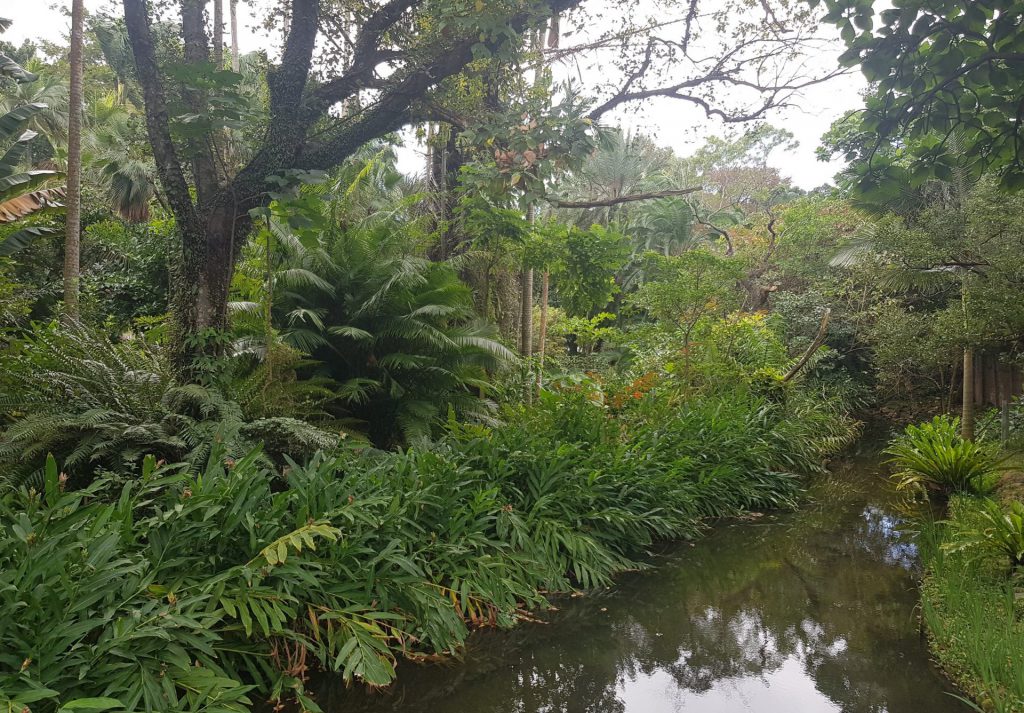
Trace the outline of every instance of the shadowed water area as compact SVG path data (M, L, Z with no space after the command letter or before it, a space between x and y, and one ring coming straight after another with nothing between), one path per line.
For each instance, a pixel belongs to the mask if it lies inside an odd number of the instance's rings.
M863 464L846 466L816 484L802 510L719 526L697 545L677 544L652 559L653 569L621 578L611 590L556 602L559 610L544 614L545 624L526 624L511 632L481 631L470 639L463 660L423 666L402 664L396 685L373 695L331 684L320 686L318 700L327 713L381 713L388 711L443 713L703 713L954 713L970 709L947 693L951 688L930 663L915 615L916 549L894 509L895 498L875 471Z

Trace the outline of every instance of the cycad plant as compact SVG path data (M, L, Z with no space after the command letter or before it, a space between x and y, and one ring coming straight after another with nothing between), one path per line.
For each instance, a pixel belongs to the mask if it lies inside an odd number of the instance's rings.
M319 364L316 373L338 382L338 393L350 414L364 423L371 440L382 446L429 434L433 425L451 409L465 417L486 418L491 406L482 396L491 389L486 373L515 358L496 339L496 329L475 318L471 293L449 265L432 262L412 252L406 227L388 220L378 220L358 228L322 234L320 238L327 264L317 266L308 261L306 271L318 270L317 279L281 281L274 294L274 323L285 343L310 355Z
M241 333L238 349L265 361L279 343L309 357L310 363L296 369L300 378L324 386L333 383L337 397L327 410L363 431L379 446L390 447L431 433L450 411L463 418L488 420L492 411L489 374L515 358L498 340L496 329L477 318L470 289L461 281L452 264L432 262L422 255L430 240L425 216L415 216L416 195L402 199L387 147L373 147L342 168L333 182L304 186L295 197L280 200L269 210L265 227L249 245L233 286L240 301L233 303L236 330Z
M46 454L55 453L65 471L79 483L90 479L96 469L126 470L149 455L195 468L205 465L214 443L220 444L233 458L260 442L266 442L273 455L284 453L299 458L319 448L336 446L339 437L295 418L264 414L248 416L240 404L211 387L178 383L163 354L138 343L111 343L102 333L72 324L59 330L44 329L11 347L0 374L3 395L0 408L8 423L0 433L0 485L14 486L38 480Z
M948 551L967 551L974 550L981 554L989 554L1002 557L1008 561L1011 571L1024 567L1024 503L1012 501L1005 505L991 499L984 499L977 512L977 522L958 529L953 540L945 546Z
M908 425L904 434L894 440L884 451L890 458L888 462L897 468L892 477L899 489L924 491L947 497L954 493L988 493L994 487L998 462L995 452L990 446L966 440L959 434L959 419L941 415L919 425Z

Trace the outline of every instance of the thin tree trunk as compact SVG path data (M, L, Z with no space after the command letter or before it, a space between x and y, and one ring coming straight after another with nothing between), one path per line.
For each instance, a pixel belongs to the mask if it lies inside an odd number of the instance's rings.
M521 276L521 308L520 331L520 350L525 359L529 360L532 356L533 338L532 332L533 324L533 293L534 273L533 269L524 266ZM527 210L527 222L532 228L536 219L536 206L530 205Z
M223 69L224 63L224 29L223 6L223 0L213 0L213 60L218 70Z
M550 272L545 269L542 274L541 305L539 343L538 347L539 357L537 383L538 389L543 386L543 372L544 368L547 336L548 316Z
M78 320L80 316L79 305L81 208L81 140L83 105L83 50L84 0L72 0L72 22L70 56L70 70L67 185L66 194L66 226L65 255L63 276L65 317L69 320Z
M240 69L238 35L237 0L230 0L229 8L230 16L231 61L231 68L233 72L238 73Z
M532 268L525 267L522 273L521 292L520 348L529 368L529 364L532 357L533 345L533 295L534 273ZM533 82L534 88L540 87L543 79L544 62L542 53L543 43L543 37L542 30L538 30L533 39L533 43L537 56L533 69L534 73ZM527 220L531 230L536 221L536 206L531 202L527 209ZM532 394L532 384L527 391L528 401Z
M961 360L954 359L951 370L949 389L946 398L946 405L945 412L952 412L955 397L956 387L956 380L961 364Z
M973 349L969 347L964 349L963 360L963 382L961 423L962 437L969 441L974 439L974 423L975 417L974 368Z
M520 345L523 356L529 360L532 355L533 347L532 332L533 292L534 272L532 268L523 269L522 277L521 322L520 320L521 334Z

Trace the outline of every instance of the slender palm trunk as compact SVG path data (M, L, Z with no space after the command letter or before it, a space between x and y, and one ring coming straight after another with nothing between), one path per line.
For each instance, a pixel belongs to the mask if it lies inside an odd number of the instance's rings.
M525 268L522 273L521 318L521 334L520 345L522 354L528 361L531 357L533 350L533 313L533 294L534 272L532 268Z
M230 16L231 63L231 67L232 71L237 73L240 71L238 31L237 4L238 0L230 0L229 8Z
M974 424L975 416L974 369L973 348L964 348L963 361L963 382L961 423L962 437L966 440L974 440Z
M531 267L524 267L521 284L521 299L520 342L521 352L527 361L528 372L531 366L533 347L533 304L534 272ZM533 43L537 56L533 69L534 73L533 82L535 88L539 87L543 80L544 61L542 52L543 46L543 30L538 30L534 37ZM531 203L527 210L527 220L532 228L536 220L536 206ZM532 379L528 379L527 400L531 399L533 390Z
M213 60L218 70L222 69L224 65L224 29L223 6L223 0L213 0Z
M963 381L961 427L961 434L964 439L970 441L974 439L975 412L974 369L974 357L973 348L969 345L964 348L963 361ZM970 328L969 289L968 285L969 273L963 276L961 283L961 299L963 318L964 333L967 339L970 340Z
M538 353L537 382L538 389L543 386L543 378L546 348L548 319L550 273L546 268L542 274L541 301Z
M527 361L529 368L529 361L532 357L533 345L533 302L534 272L532 268L524 266L521 276L521 308L520 331L520 347L522 355ZM531 227L535 224L536 216L536 209L532 204L527 210L527 221Z
M63 279L64 293L64 313L67 320L79 320L80 246L81 212L81 141L83 106L83 88L84 0L73 0L70 57L70 70L67 185L66 194L66 231Z

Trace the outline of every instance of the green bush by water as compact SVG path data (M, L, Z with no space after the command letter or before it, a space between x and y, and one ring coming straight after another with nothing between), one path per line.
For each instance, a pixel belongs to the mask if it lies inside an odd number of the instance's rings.
M267 698L296 698L305 709L317 709L301 688L307 672L322 668L368 684L388 684L398 658L454 653L474 626L514 624L528 608L544 605L544 593L607 584L617 572L637 567L646 547L658 539L695 537L707 518L790 503L799 490L798 473L827 456L827 449L795 448L793 419L804 418L807 436L841 429L830 416L799 411L742 394L645 407L614 417L582 390L546 395L533 407L509 412L499 428L451 424L451 434L432 447L388 454L371 451L316 455L308 464L276 471L255 451L235 463L216 445L204 470L157 466L150 457L135 474L103 475L79 492L67 489L51 461L41 490L7 491L0 505L0 703L49 712L78 699L104 697L93 706L132 710L235 711Z
M995 555L1001 557L1008 563L1010 574L1014 574L1017 569L1024 565L1024 503L1013 501L1005 504L989 499L983 499L975 507L975 516L970 524L957 527L947 549L958 552L964 552L982 557Z
M928 422L907 426L904 434L894 440L883 452L892 457L887 461L897 469L893 476L899 489L924 491L947 496L956 493L986 493L991 491L996 481L997 456L992 446L965 440L959 434L959 419L940 414Z
M998 713L1021 713L1024 709L1024 608L1018 595L1020 579L1008 576L1006 554L984 533L990 530L995 511L1006 512L994 501L957 495L950 502L948 522L927 524L920 539L926 572L922 586L922 614L929 631L932 648L938 661L951 677L983 710Z

